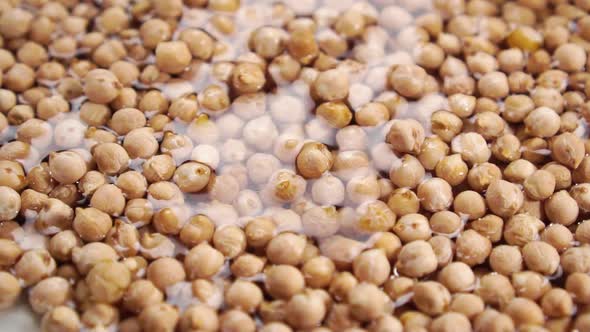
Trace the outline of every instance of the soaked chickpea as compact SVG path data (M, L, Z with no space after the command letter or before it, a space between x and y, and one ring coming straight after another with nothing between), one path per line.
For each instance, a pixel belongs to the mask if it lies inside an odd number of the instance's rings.
M421 202L421 206L428 211L432 212L436 212L448 209L451 205L453 201L453 196L452 189L448 182L440 178L432 178L422 182L418 187L417 192L417 196Z
M117 77L110 71L102 69L92 69L84 78L84 92L91 102L102 104L108 103L114 100L118 96L122 86Z
M150 263L147 269L147 279L153 283L159 290L164 290L168 287L184 280L186 276L185 271L181 263L173 258L163 257L165 258L160 258Z
M79 331L82 325L80 321L79 315L72 309L66 306L58 306L47 312L43 317L41 321L41 330L45 332L58 332L56 331L72 332Z

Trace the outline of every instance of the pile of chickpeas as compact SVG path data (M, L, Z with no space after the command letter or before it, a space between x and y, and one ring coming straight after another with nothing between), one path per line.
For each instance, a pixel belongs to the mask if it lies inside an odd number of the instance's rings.
M0 0L0 309L8 310L24 297L39 317L42 332L112 331L129 332L290 332L423 332L590 331L590 112L590 0L279 0Z

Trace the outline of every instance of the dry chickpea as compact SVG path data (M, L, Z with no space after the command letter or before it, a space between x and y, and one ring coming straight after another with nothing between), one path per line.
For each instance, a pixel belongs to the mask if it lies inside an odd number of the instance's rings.
M41 330L44 332L75 332L80 330L82 326L80 319L77 313L72 309L66 306L58 306L45 313L41 321Z
M421 202L422 207L428 211L432 212L436 212L448 209L451 205L453 201L453 196L452 189L448 182L440 178L431 178L420 183L417 190L417 196Z
M176 168L174 160L171 156L164 154L160 155L155 155L146 160L142 166L144 172L142 173L148 182L153 183L170 180L174 176Z
M147 181L144 176L140 173L136 171L129 171L122 174L117 178L116 185L123 193L127 199L132 199L141 198L145 195L147 188Z
M73 227L76 232L83 240L91 242L99 241L105 238L112 226L112 221L110 216L106 213L96 208L91 207L86 209L80 208L76 208L76 215L73 221Z
M525 264L530 270L547 275L554 274L559 265L559 254L555 248L543 241L533 241L528 243L523 247L522 252Z
M474 285L475 281L475 277L470 267L464 263L460 262L453 262L448 265L441 270L438 275L438 281L448 289L451 293L466 291L470 291Z
M133 108L124 108L115 112L112 116L109 122L109 126L119 135L126 135L134 129L140 128L146 126L146 119L144 114L140 110Z
M459 153L465 162L471 165L479 164L487 162L491 156L491 151L483 137L477 133L472 132L468 133L464 133L460 134L453 139L451 145L451 149L453 153Z
M147 269L147 279L153 283L159 290L164 290L168 287L184 280L186 276L185 271L181 263L177 259L165 257L164 258L160 258L150 263Z
M588 288L588 281L590 281L590 276L584 273L574 272L568 276L566 280L565 285L566 290L570 293L576 303L587 304L589 298L587 294L590 294L590 288Z
M92 69L84 78L84 92L90 101L99 104L105 104L114 100L119 94L121 88L121 84L115 75L110 71L102 69Z

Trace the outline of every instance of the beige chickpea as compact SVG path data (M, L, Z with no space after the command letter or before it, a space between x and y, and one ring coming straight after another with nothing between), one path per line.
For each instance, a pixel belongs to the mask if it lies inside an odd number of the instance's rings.
M2 197L2 203L0 203L0 220L11 220L17 216L21 208L21 198L18 193L13 189L9 187L4 186L0 186L0 197Z
M143 199L132 199L127 202L125 207L124 214L127 219L131 222L135 224L144 225L150 223L153 215L153 204L149 200Z
M408 119L404 120L398 120L394 121L387 135L387 142L392 145L394 151L401 153L418 153L420 150L425 138L424 129L420 123L412 119Z
M141 198L145 195L147 188L147 181L144 176L140 173L136 171L129 171L122 174L117 178L116 185L123 193L127 199L132 199Z
M508 83L506 75L504 73L496 71L492 71L483 75L481 79L478 82L478 88L483 97L488 97L494 99L504 98L508 95L509 91Z
M494 271L507 276L522 270L523 262L522 255L519 248L515 246L504 245L500 245L493 248L490 255L489 260L490 265L493 271Z
M342 102L337 101L335 102L325 102L319 105L316 109L316 114L327 122L331 126L337 128L341 128L345 127L349 124L352 119L352 113L346 104Z
M553 110L547 107L540 107L535 109L528 114L524 120L525 128L526 132L533 136L542 137L549 137L553 136L558 132L560 125L560 118L558 114Z
M73 227L77 234L85 241L99 241L105 238L112 226L112 221L110 216L106 213L96 208L91 207L86 209L80 208L76 208L76 215L73 221Z
M131 276L129 271L123 263L115 262L101 262L94 266L90 271L86 278L86 282L89 288L91 298L95 301L106 303L113 303L117 302L122 298L127 288L131 282Z
M184 265L189 279L202 278L209 278L216 274L221 268L224 262L224 257L220 252L205 243L201 243L190 250L187 254L184 260Z
M383 284L389 276L390 272L390 264L383 250L377 249L372 249L363 252L356 257L353 262L353 269L355 277L361 282L369 282L378 285Z
M198 244L212 239L214 231L214 224L210 219L203 215L197 215L190 218L182 228L180 231L179 236L182 243L190 247L193 247Z
M391 72L388 77L389 82L396 92L407 98L419 98L425 93L425 81L427 77L426 71L421 67L414 65L397 65L393 67Z
M101 69L92 69L84 78L84 92L91 102L102 104L108 103L114 100L119 94L121 88L121 84L113 73L107 70Z
M542 221L532 216L525 214L516 214L509 219L504 228L503 237L508 244L520 246L522 247L528 243L537 239L540 231L544 229L545 226Z
M124 308L134 313L138 313L148 307L162 302L164 297L163 294L151 281L142 279L131 282L126 290L122 301Z
M474 292L481 297L484 301L487 304L495 306L503 306L515 297L515 291L509 279L504 275L490 273L480 277L479 286Z
M351 309L353 317L361 321L366 321L373 320L382 315L386 309L389 300L386 294L375 285L367 283L360 283L350 290L347 297L347 301Z
M298 269L289 265L274 265L265 270L265 287L268 293L273 297L277 299L288 299L303 290L305 284L304 277Z
M475 277L471 269L467 264L460 262L453 262L446 266L439 272L438 277L438 281L447 288L450 292L454 293L459 292L465 292L469 291L474 287L475 281Z
M522 192L515 184L502 180L493 180L488 187L485 195L487 204L491 211L500 216L505 217L509 217L515 214L522 206L524 201L524 197Z
M497 138L493 143L491 148L493 156L501 161L506 162L511 162L520 158L521 154L521 144L519 139L514 135L510 134L506 134Z
M401 217L393 228L393 230L402 242L407 243L416 240L428 240L431 236L432 232L429 225L428 220L425 216L415 213L407 214Z
M320 143L312 143L314 142L304 144L300 152L297 156L296 163L298 171L306 178L319 178L323 173L331 168L334 162L334 157L325 145Z
M33 249L24 253L14 267L15 275L22 280L24 285L28 286L33 285L55 273L56 263L47 250L41 249Z
M551 144L551 155L556 161L568 167L575 169L580 165L584 157L585 150L584 147L583 142L577 135L570 133L564 133L555 137Z
M528 299L524 298L514 298L509 302L504 310L505 313L511 317L517 327L523 325L529 324L534 325L542 325L544 321L543 313L540 307L534 302Z
M302 262L306 244L306 240L304 236L300 236L292 233L282 233L268 240L268 245L266 248L266 254L270 262L276 264L287 264L296 266ZM274 231L274 224L271 229ZM245 232L249 232L247 228Z
M79 331L82 326L80 319L76 311L66 306L58 306L45 313L41 321L41 330L44 332L56 332L60 331L67 332L72 332Z
M146 160L142 166L143 170L142 174L143 174L149 183L154 183L162 181L166 181L172 178L175 173L176 168L174 160L171 156L164 154L159 155L155 155Z
M432 212L436 212L448 209L451 205L453 201L453 196L452 189L448 182L440 178L432 178L422 182L418 187L417 191L417 195L421 202L422 207L428 211Z
M549 148L547 141L543 139L538 137L534 137L521 142L522 148L521 147L522 153L522 158L530 162L538 164L542 163L547 160L547 156L544 151Z
M441 139L436 136L431 137L424 139L420 153L418 155L418 159L425 169L430 170L434 170L439 162L444 157L449 153L450 149L448 145Z
M140 314L139 317L140 324L143 330L147 332L154 332L158 331L167 332L173 332L179 320L179 314L176 308L166 303L162 303L146 307Z
M580 71L584 68L586 61L586 53L582 47L576 44L572 43L567 43L558 47L555 51L553 55L554 58L557 62L557 66L562 70L570 72Z
M585 247L575 247L567 249L561 256L561 265L565 273L584 272L588 272L587 264L590 251L588 247L584 246Z
M119 174L126 170L127 170L129 162L129 156L123 147L115 143L101 143L94 147L92 151L95 160L100 171L109 175Z
M461 184L467 177L468 172L468 168L467 164L463 161L460 154L455 154L446 156L441 159L436 166L435 171L437 176L448 182L451 186L455 186Z
M108 245L100 242L93 242L80 247L74 247L72 251L72 260L80 274L85 275L91 270L93 266L100 262L111 261L117 261L118 256L115 250Z
M455 234L463 227L463 223L460 217L456 213L449 211L440 211L433 214L430 218L429 223L433 233L442 235L451 236Z
M541 236L541 240L548 243L554 247L557 251L561 253L570 247L571 247L574 240L574 236L570 230L566 226L559 224L551 224L543 230Z
M482 263L486 260L490 253L492 248L490 240L474 230L467 230L460 234L456 242L456 255L457 259L471 266L477 265Z
M254 320L247 314L240 310L233 309L225 312L220 316L220 330L222 331L235 332L233 331L255 332L256 328Z
M561 288L554 288L545 293L541 300L541 306L544 314L550 317L566 317L571 315L573 311L573 303L572 298L567 291Z
M590 288L588 288L588 283L587 283L590 279L587 274L578 272L574 272L568 276L566 280L565 285L566 290L570 293L576 303L587 304L589 297L586 295L590 294Z
M556 272L559 265L559 255L556 249L546 242L540 241L533 241L528 243L522 248L522 252L525 264L531 270L546 275L550 275Z
M135 129L131 130L125 137L122 145L128 154L131 159L141 158L142 159L146 159L151 157L157 152L158 148L158 142L154 136L154 132L152 128L146 127L142 127Z
M317 256L305 262L301 270L305 278L305 284L313 288L323 288L328 286L333 279L335 271L335 266L333 262L326 257L322 256Z
M453 113L446 111L437 111L432 114L431 118L432 132L446 142L451 142L453 138L461 132L463 125L461 118Z
M146 126L146 119L144 114L140 110L133 108L124 108L117 111L112 115L109 125L118 135L126 135L134 129L140 128Z
M19 281L16 277L9 273L4 271L0 271L0 281L2 281L0 284L0 288L2 291L0 297L0 308L4 310L10 308L15 304L18 299L20 295L22 290Z
M496 180L500 180L502 177L502 173L498 166L494 164L485 162L486 163L475 165L472 168L469 172L467 178L468 183L471 188L479 192L482 192L488 188L489 184Z
M77 181L87 172L87 168L86 164L80 155L71 151L62 152L50 154L49 163L49 170L53 178L57 181L64 184L71 184Z
M239 228L235 226L228 226L223 228L216 230L213 236L213 241L214 247L222 253L225 257L232 258L236 257L244 251L246 246L246 236L243 231Z
M423 312L430 315L434 315L442 313L446 311L451 301L451 296L448 290L440 283L433 281L425 281L416 283L413 289L414 292L413 301L417 308Z
M414 188L419 185L422 181L425 175L425 169L421 164L419 160L411 155L404 155L398 162L393 164L390 170L389 175L390 179L394 185L404 188Z
M459 153L465 162L471 165L484 163L488 161L491 156L491 151L483 137L477 133L472 132L468 133L464 133L460 134L453 139L451 145L451 149L453 153Z
M173 258L165 257L164 258L160 258L150 263L147 269L147 279L153 283L159 290L164 290L168 287L184 280L186 276L182 263Z
M500 137L503 133L505 129L506 124L502 118L497 114L488 110L483 112L479 113L475 116L475 128L476 132L483 136L487 140L494 139Z
M439 268L443 267L447 265L452 261L454 254L454 246L452 241L448 237L440 235L435 235L427 241L432 247L437 258L437 265Z
M26 65L21 63L16 63L9 69L3 75L3 87L7 88L12 91L20 93L32 87L34 83L34 73L33 69Z
M454 295L449 308L453 312L458 312L463 314L470 319L474 319L485 310L485 305L482 299L478 296L474 294L468 293L459 293Z
M478 192L467 190L460 193L456 196L454 200L453 205L454 212L463 217L467 217L469 221L476 219L483 217L486 211L486 204L484 199Z
M555 188L555 179L552 173L544 170L537 170L525 179L524 184L524 189L527 195L531 198L537 200L542 200L548 198L553 192Z
M137 255L139 248L139 234L135 226L119 219L118 218L106 236L106 243L113 247L122 257L129 257Z
M97 189L92 196L90 203L91 206L109 215L116 216L122 215L125 207L125 198L123 192L116 186L112 184L104 184Z
M420 277L435 271L437 267L437 259L432 247L429 243L421 240L417 240L409 243L403 246L398 256L396 267L399 272L403 275L406 275L410 277Z
M556 223L568 226L575 222L579 213L579 206L573 197L565 190L556 192L544 202L544 210L549 220Z
M89 102L85 102L80 109L80 119L90 126L101 126L106 124L111 116L111 110L106 105Z
M262 89L266 82L266 80L262 68L256 64L252 63L244 62L235 66L232 73L232 85L238 94L243 94L254 93Z
M254 312L263 300L263 296L262 292L258 286L252 282L240 280L237 280L231 284L225 293L225 300L229 307L239 309L248 312Z
M195 304L197 305L192 305L183 312L179 322L179 327L181 332L198 331L215 331L219 329L219 320L217 316L217 312L211 308L206 305L202 304Z
M420 202L416 194L412 190L405 188L399 188L395 189L389 198L387 203L392 212L400 217L407 214L412 213L417 213L420 206Z

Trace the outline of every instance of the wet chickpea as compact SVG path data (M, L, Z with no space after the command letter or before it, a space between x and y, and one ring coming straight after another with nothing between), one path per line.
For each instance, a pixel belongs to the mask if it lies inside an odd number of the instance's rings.
M187 271L189 279L202 278L208 278L217 273L223 264L224 260L223 255L217 250L205 243L202 243L192 248L187 254L184 261L185 269Z
M244 232L240 228L233 226L229 226L224 228L218 229L215 232L213 236L213 243L215 248L219 251L225 256L229 258L235 257L242 253L245 249L247 240Z
M451 142L454 137L458 135L462 131L463 123L460 118L456 115L450 112L446 111L437 111L431 115L432 130L436 135L446 142Z
M432 178L423 182L418 186L417 195L421 202L421 206L428 211L432 212L436 212L448 209L451 205L453 201L453 195L451 186L445 180L438 178Z
M404 155L398 163L393 165L392 166L389 173L389 177L393 184L399 187L408 188L414 188L420 184L423 179L425 175L425 171L418 159L410 155Z
M305 143L296 159L297 169L305 178L319 178L323 173L331 168L334 162L334 158L333 156L326 146L320 143Z
M491 148L493 156L501 161L506 162L511 162L516 160L520 158L521 154L521 144L519 139L514 135L510 134L506 134L497 138L493 143Z
M579 212L579 207L574 198L565 190L557 191L545 201L544 209L548 219L553 222L567 226L572 224L577 219Z
M59 332L57 331L72 332L79 331L82 325L79 317L77 313L72 309L66 306L59 306L52 309L46 313L43 317L41 321L41 330L45 332Z
M439 162L444 157L448 154L450 149L448 145L442 140L436 136L430 137L424 139L420 153L418 155L418 159L425 169L430 170L434 170Z
M7 88L15 92L21 93L28 89L32 87L34 83L34 78L35 74L32 68L24 64L20 63L15 63L3 76L3 87Z
M176 308L166 303L162 303L146 307L140 314L139 317L140 324L143 330L147 332L165 331L170 332L174 331L174 329L179 319L179 314Z
M413 288L414 292L413 301L417 308L421 310L421 311L430 315L435 315L445 312L451 301L451 296L448 290L440 283L432 281L417 282Z
M490 273L481 277L479 287L474 292L483 299L486 304L497 306L498 305L503 306L509 302L515 296L515 292L510 281L507 277L500 274L494 274Z
M179 235L180 240L186 245L192 247L200 243L211 240L213 236L214 229L214 225L212 221L205 216L201 215L197 215L190 218L186 224L181 228Z
M115 261L118 256L114 249L108 245L100 242L96 242L87 244L81 247L74 247L72 251L72 261L78 270L82 275L86 275L91 270L93 266L100 262L107 261Z
M489 255L491 251L491 241L474 230L467 230L460 234L456 242L456 254L457 259L471 266L477 265L483 263Z
M180 262L173 258L164 257L166 258L160 258L150 263L147 269L147 279L153 283L159 290L164 290L168 287L184 280L186 276L184 268Z
M304 277L298 269L289 265L275 265L268 268L265 272L266 279L265 280L265 287L268 293L275 298L280 299L289 299L294 295L302 291L304 287Z
M504 229L504 238L506 242L512 245L524 246L528 243L537 239L541 230L545 227L542 221L532 216L525 214L516 214L509 219Z
M468 168L467 164L463 161L460 154L455 154L446 156L441 159L436 166L435 171L437 176L448 182L452 186L458 185L464 181L467 177L468 172Z
M417 213L419 209L420 205L420 201L416 195L412 190L405 188L398 188L393 191L387 202L388 206L397 216L401 216L412 213Z
M106 184L99 187L94 193L90 201L90 205L95 208L108 214L113 216L117 216L122 215L125 207L125 198L123 193L120 188L114 185L110 184Z
M361 321L365 321L372 320L382 315L388 302L388 296L375 285L367 283L360 283L350 290L348 294L347 301L351 308L351 312L355 318Z
M39 249L33 249L24 253L14 267L15 271L15 276L23 280L24 285L30 286L37 283L43 279L52 275L55 273L56 263L47 250Z
M525 264L531 270L546 275L551 275L557 270L559 263L559 255L556 249L549 244L542 241L533 241L528 243L523 247L522 252Z
M471 290L474 285L475 281L475 277L471 269L467 264L460 262L453 262L446 266L439 272L438 277L438 281L452 293L458 292L462 292Z
M115 143L102 143L93 148L93 155L99 170L107 174L112 175L121 173L128 168L129 156L123 147Z
M485 193L486 202L491 211L500 216L507 217L514 215L522 206L524 199L523 195L519 188L515 184L502 180L495 180L488 186L486 194Z
M484 164L474 165L470 170L468 174L467 179L469 186L473 189L479 192L482 192L487 189L490 184L491 183L496 180L500 180L502 176L501 170L496 165L489 163L482 163Z
M258 91L263 87L266 82L263 70L262 71L261 67L253 63L244 62L239 64L233 69L231 82L233 87L237 93L241 94L254 93Z
M130 272L124 264L117 262L104 262L96 265L90 271L86 278L86 282L90 291L90 296L93 300L105 303L114 303L119 301L123 296L131 281Z
M91 102L102 104L108 103L114 100L119 94L121 88L121 84L115 75L108 70L100 69L92 69L84 78L84 92Z
M521 252L517 246L501 245L493 248L489 257L489 262L492 270L496 272L504 275L509 276L514 273L521 271L523 266L523 260Z
M424 133L424 129L420 123L412 119L405 120L396 120L390 128L386 141L392 145L394 151L401 153L418 153L420 150L425 138Z
M542 170L537 170L525 179L524 184L524 189L527 195L531 198L537 200L542 200L548 198L553 192L555 188L555 179L552 173Z
M137 313L148 307L163 302L163 294L151 281L145 280L137 280L130 283L129 287L127 288L123 297L123 306L128 310L132 312Z
M432 247L428 242L418 240L409 243L403 246L398 256L398 260L396 266L397 270L402 274L411 277L418 277L423 276L432 272L437 269L437 259Z
M478 296L474 294L466 293L459 293L454 295L454 296L449 307L450 311L455 312L461 313L470 319L476 318L479 315L484 311L484 307L485 305L482 299Z

